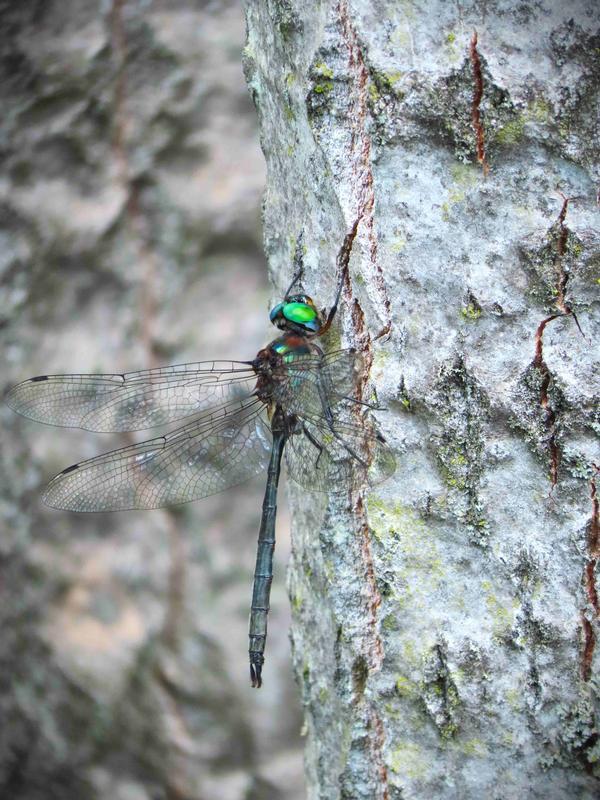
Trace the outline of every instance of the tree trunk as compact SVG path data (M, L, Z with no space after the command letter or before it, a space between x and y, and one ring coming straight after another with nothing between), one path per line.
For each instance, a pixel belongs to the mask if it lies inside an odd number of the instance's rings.
M597 560L600 554L597 366L600 239L597 232L599 43L596 2L412 3L375 0L302 3L297 0L247 1L246 75L258 108L269 179L264 206L264 239L277 299L289 281L299 236L304 247L305 289L323 306L331 302L339 272L348 262L350 274L337 323L343 346L359 346L367 355L367 387L388 410L377 415L383 432L397 454L395 477L373 491L355 491L346 501L308 494L291 485L293 554L289 577L294 662L304 704L308 798L591 798L600 792Z

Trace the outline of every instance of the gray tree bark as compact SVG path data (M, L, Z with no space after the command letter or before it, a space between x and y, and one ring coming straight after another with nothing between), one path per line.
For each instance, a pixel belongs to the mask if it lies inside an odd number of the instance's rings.
M361 347L367 355L367 393L389 409L378 417L397 455L396 476L374 491L354 491L346 502L290 490L293 516L293 556L289 574L294 662L304 704L308 798L594 798L600 791L598 559L600 553L598 375L600 240L598 233L600 20L595 2L439 2L247 0L246 74L258 109L269 178L264 206L264 240L278 299L289 280L296 243L304 237L305 289L323 305L331 301L340 268L350 265L337 329L343 345Z

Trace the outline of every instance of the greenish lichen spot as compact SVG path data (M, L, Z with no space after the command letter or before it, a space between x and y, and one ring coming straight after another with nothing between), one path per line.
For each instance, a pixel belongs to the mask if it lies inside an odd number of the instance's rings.
M496 131L495 138L499 143L505 146L513 145L517 143L522 139L526 120L524 115L519 115L517 118L510 121Z
M402 675L397 675L395 682L395 688L398 695L403 698L412 699L417 699L419 695L419 690L416 684L408 678Z
M299 590L294 594L292 595L291 600L291 605L294 612L299 613L303 606L303 594L301 590Z
M482 314L482 310L471 303L461 309L461 316L465 319L472 321L476 321L480 318Z
M390 250L394 253L398 253L402 252L405 248L407 243L406 239L402 237L396 237L392 242L390 246Z
M485 600L487 611L492 624L492 637L496 640L504 640L509 634L515 622L516 613L521 604L516 598L512 598L511 607L505 606L492 591L491 585L489 581L483 581L481 585Z
M423 757L421 748L416 744L410 741L403 742L390 753L388 764L392 772L403 777L407 777L416 780L423 778L427 774L428 768L427 760Z
M471 164L468 164L460 162L453 164L450 171L453 182L459 186L468 187L475 187L479 185L481 172L479 168Z
M481 758L485 758L489 756L489 751L486 744L479 739L473 738L462 742L458 742L460 750L466 755Z
M372 493L367 502L369 523L375 540L385 544L386 557L395 575L397 588L392 588L392 596L395 607L399 610L409 608L413 611L426 606L428 594L439 586L445 576L444 563L435 539L417 512L398 503L386 504ZM427 574L426 585L420 578Z
M450 63L456 63L464 57L460 47L457 44L457 39L456 35L452 30L446 34L444 45L444 49L446 57Z
M387 81L390 86L392 86L397 83L403 78L404 74L402 71L393 71L389 72L383 72L382 75Z
M368 87L369 97L373 103L377 102L381 96L375 84L371 82Z
M334 75L333 70L329 67L323 62L319 62L314 65L314 71L322 77L329 79L333 79Z
M544 97L539 97L532 101L528 106L526 116L533 121L541 123L544 122L548 122L551 118L552 108L549 102Z

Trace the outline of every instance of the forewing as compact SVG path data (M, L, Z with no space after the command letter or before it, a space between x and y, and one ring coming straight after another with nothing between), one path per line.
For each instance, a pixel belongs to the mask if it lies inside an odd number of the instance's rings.
M269 427L263 418L264 405L254 397L241 403L230 403L167 435L107 453L72 466L57 475L46 488L43 498L49 506L67 510L86 512L157 508L187 502L216 493L243 482L253 475L262 472L268 464L271 444Z
M360 425L336 420L331 427L323 419L316 417L305 417L301 419L298 431L290 436L286 446L286 461L289 475L298 483L309 490L331 492L345 492L348 488L379 484L391 476L397 467L392 451L378 431L371 416L365 416Z
M59 426L80 428L98 432L116 432L142 430L175 421L231 399L241 399L253 391L256 377L253 368L245 362L217 361L185 364L123 374L59 375L39 376L25 381L10 389L6 396L6 403L18 413L39 422Z

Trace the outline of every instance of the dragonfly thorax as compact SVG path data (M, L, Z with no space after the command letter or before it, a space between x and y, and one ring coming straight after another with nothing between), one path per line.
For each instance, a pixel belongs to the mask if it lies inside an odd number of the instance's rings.
M266 347L259 351L252 364L258 378L256 388L256 396L268 405L277 399L279 382L287 375L289 368L294 369L292 365L311 356L323 359L323 352L320 347L305 334L303 335L287 330L283 335L274 340Z
M281 330L291 331L305 335L313 335L318 334L322 326L320 315L312 299L304 293L288 297L272 309L270 313L270 321Z

